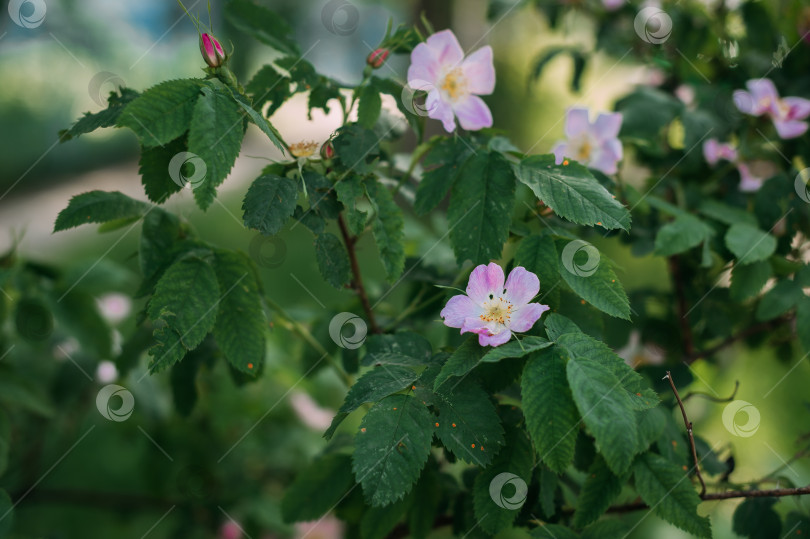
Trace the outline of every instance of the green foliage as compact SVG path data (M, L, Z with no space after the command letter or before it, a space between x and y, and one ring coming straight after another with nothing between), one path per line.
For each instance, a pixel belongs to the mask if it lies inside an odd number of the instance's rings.
M584 270L577 266L577 261L572 257L569 261L566 257L565 247L558 246L563 253L559 260L559 273L572 290L589 303L600 310L612 316L630 320L630 307L628 298L622 286L608 261L598 260L598 266L593 270Z
M365 344L366 354L362 362L364 366L375 365L388 365L419 366L427 364L430 360L432 352L431 344L428 340L420 335L410 332L405 331L387 335L370 335Z
M243 203L243 219L246 227L255 229L265 235L274 235L278 233L295 210L298 194L298 188L296 182L291 179L271 174L265 174L256 179L246 193Z
M552 237L547 235L540 236L532 235L522 240L515 256L516 265L522 266L538 276L540 282L541 302L547 304L553 309L559 308L560 298L559 282L561 274L558 263L558 254Z
M379 154L379 138L374 132L357 125L348 125L339 129L333 142L337 157L345 169L361 174L370 173L373 169L373 165Z
M140 217L150 210L151 206L146 203L135 200L119 192L90 191L73 197L67 207L59 213L54 226L54 232L65 230L89 223L103 223L127 217Z
M657 515L689 533L702 537L711 537L711 529L708 517L702 517L697 514L697 509L700 499L690 483L686 472L673 463L660 456L653 453L645 453L637 458L633 466L633 473L635 480L635 487L641 497L653 510Z
M152 87L128 104L117 119L117 127L129 127L137 136L143 147L148 148L165 145L178 138L189 129L197 100L203 87L203 81L196 79L178 79L164 82Z
M756 319L763 321L770 320L784 314L788 311L796 306L797 302L802 296L802 292L801 288L795 281L789 280L781 280L770 290L763 296L756 310Z
M358 111L358 123L364 127L369 129L373 128L379 117L381 112L382 101L378 91L373 85L366 85L361 88L359 92Z
M586 478L578 498L573 523L574 527L581 528L597 520L615 500L621 492L624 478L614 475L601 456L597 456L588 470Z
M725 238L726 245L738 260L738 263L743 265L765 260L773 254L776 248L777 243L775 238L769 234L753 226L743 223L739 223L730 227L727 232Z
M250 35L256 39L282 53L296 55L300 53L297 43L291 37L292 29L278 14L249 0L231 0L226 11L227 19L241 31Z
M558 215L575 223L588 226L597 225L609 229L618 229L629 230L631 218L629 212L603 187L599 184L586 167L574 162L564 165L556 165L554 155L530 156L521 162L519 167L518 179L532 189L537 198L554 211Z
M730 294L732 298L738 301L742 301L758 294L772 275L772 271L771 264L767 261L759 261L747 265L739 264L735 264L731 273L731 279Z
M753 539L764 539L774 537L782 537L782 524L780 516L773 507L780 499L775 498L753 498L744 500L734 511L733 520L733 530L736 534Z
M511 341L505 344L491 349L480 359L480 363L495 363L508 358L519 358L527 355L531 353L548 347L554 344L541 337L531 336L527 336L519 340Z
M710 239L714 235L714 230L699 219L689 214L680 215L673 221L665 225L658 231L655 241L656 252L662 256L669 256L682 253L697 246Z
M100 128L113 127L126 106L140 95L137 91L122 86L117 92L111 92L109 96L107 108L97 113L87 113L72 126L68 129L59 131L60 141L64 142L84 134L92 132Z
M187 142L184 135L164 145L151 148L142 147L139 170L146 195L152 201L159 204L164 202L173 194L179 192L182 188L181 182L173 179L170 174L170 164L173 158L180 153L187 151Z
M461 377L465 375L477 366L482 360L486 352L486 348L479 345L477 336L474 335L467 338L465 342L457 348L455 352L448 358L435 380L434 389L438 389L443 384L452 377Z
M346 223L352 234L359 235L365 230L367 218L367 212L357 208L357 200L364 197L366 192L366 187L362 182L360 176L354 175L349 175L342 178L333 185L338 199L343 205L346 218ZM378 226L382 226L382 222L379 218L375 223L380 222ZM397 221L397 215L391 222ZM380 187L375 184L375 189Z
M404 269L405 257L404 246L404 220L402 211L394 201L393 197L389 191L381 185L375 182L366 182L366 190L375 212L372 230L386 274L386 278L390 282L397 281Z
M0 475L4 474L8 468L9 451L11 443L11 427L8 416L4 411L0 410Z
M447 214L450 228L450 239L459 265L469 259L475 264L486 263L491 259L500 257L503 245L508 236L511 210L514 202L515 190L515 178L511 165L501 153L480 151L467 160L453 186L450 203Z
M522 375L521 393L528 431L542 461L553 471L561 474L573 462L575 442L580 423L579 415L570 390L566 376L566 358L563 351L555 347L542 350L531 355Z
M411 490L428 458L433 431L431 414L423 404L413 397L405 395L394 395L383 399L374 405L362 421L360 430L355 437L356 447L352 457L352 466L357 482L361 484L367 501L373 507L385 506L397 501Z
M354 483L351 468L351 457L344 454L334 453L324 455L315 460L310 467L298 474L294 481L286 490L281 505L281 509L284 520L288 522L317 520L332 509L347 496Z
M465 162L472 153L471 144L459 137L442 138L432 144L422 164L426 169L417 188L414 209L418 214L426 214L437 206L445 197L460 174Z
M350 264L350 260L343 249L343 245L337 237L330 233L324 233L317 236L315 242L315 252L319 270L321 274L327 282L336 288L341 288L349 280Z

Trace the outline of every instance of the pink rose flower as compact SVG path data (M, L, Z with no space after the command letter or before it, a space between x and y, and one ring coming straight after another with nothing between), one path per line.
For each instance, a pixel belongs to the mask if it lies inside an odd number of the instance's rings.
M736 106L743 113L755 116L769 115L772 120L780 138L785 139L795 138L805 133L808 128L808 123L804 121L810 114L810 100L798 97L789 97L781 98L771 79L750 79L746 84L749 91L741 90L735 91L733 97Z
M606 174L614 174L618 171L617 164L622 158L623 152L621 143L617 137L621 127L623 118L621 113L601 113L592 124L589 120L589 108L570 108L567 112L565 127L566 141L559 141L552 150L555 155L557 164L562 163L564 157L569 157L589 167L600 171Z
M770 162L758 160L759 161L741 162L736 165L741 178L739 186L740 191L745 192L754 192L758 191L766 180L774 176L778 170L776 166Z
M450 299L440 314L446 326L461 329L461 334L469 332L478 334L480 346L498 346L508 342L513 332L524 332L529 330L549 307L545 305L529 302L538 294L540 286L538 277L522 267L516 267L511 271L504 285L504 272L498 264L492 263L488 265L479 265L471 273L465 295L456 295Z
M462 49L452 31L446 30L436 33L427 38L426 42L418 44L412 52L410 65L407 75L408 85L415 90L424 90L428 92L425 106L430 118L440 120L447 132L453 132L455 128L455 117L457 117L462 128L471 131L493 126L491 111L479 96L493 93L495 83L495 74L492 49L488 46L482 47L466 58Z
M721 143L716 139L712 138L704 142L703 149L704 156L708 164L713 167L722 159L733 163L738 158L736 149L731 143Z

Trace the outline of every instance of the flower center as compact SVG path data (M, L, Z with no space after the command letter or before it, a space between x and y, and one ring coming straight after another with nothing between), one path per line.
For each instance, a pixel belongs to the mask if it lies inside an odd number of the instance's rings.
M488 322L495 322L503 326L507 325L511 317L513 308L512 304L501 297L496 297L490 296L490 300L484 303L484 313L480 315L481 320Z
M592 151L592 146L589 140L584 139L581 144L577 152L576 159L578 161L586 161L590 158Z
M463 75L462 68L458 67L453 69L446 74L442 83L441 88L452 100L456 100L460 97L466 94L467 83Z
M295 143L289 145L289 149L291 154L295 157L299 158L306 157L310 157L314 155L319 146L318 142L312 141L303 141Z

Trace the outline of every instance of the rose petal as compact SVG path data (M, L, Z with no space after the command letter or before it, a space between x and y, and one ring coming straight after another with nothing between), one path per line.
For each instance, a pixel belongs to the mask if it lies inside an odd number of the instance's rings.
M591 131L595 135L598 140L603 140L614 139L618 136L622 123L623 117L621 113L601 113L597 118Z
M739 186L739 190L743 192L754 192L760 189L764 181L762 178L756 177L752 174L747 164L743 163L739 163L737 167L741 177L741 180Z
M500 333L496 335L479 334L479 344L482 346L491 346L496 347L508 342L512 334L510 330L505 330Z
M484 302L489 300L490 295L497 296L501 296L504 288L504 274L502 269L498 264L490 263L491 264L477 266L471 273L466 291L468 296L478 305L483 305Z
M490 110L484 101L479 97L475 95L470 95L452 106L462 128L469 131L473 131L493 126L493 119Z
M716 165L720 158L719 153L719 143L716 139L712 138L705 141L703 145L703 152L704 158L708 164L712 166Z
M780 138L785 139L789 139L798 137L804 134L808 128L807 122L795 120L787 121L778 121L774 120L774 125Z
M485 321L479 316L475 317L470 317L465 319L461 327L461 334L467 333L467 332L479 334L489 334L496 327L493 323Z
M779 94L773 82L770 79L762 78L749 80L746 84L754 100L755 106L766 101L775 103L779 98Z
M505 299L512 304L516 308L526 304L538 294L540 288L540 284L537 275L518 265L511 271L506 281L505 288Z
M558 141L552 149L552 152L555 156L555 164L559 165L563 162L564 158L569 152L568 145L566 141Z
M474 302L466 295L457 295L450 298L440 315L444 320L444 324L449 327L460 328L463 326L465 319L472 317L476 317L480 315L482 311L481 307Z
M421 89L427 83L434 86L437 82L440 69L440 65L433 50L426 43L420 43L414 49L411 54L411 64L408 69L407 78L410 87L416 87L411 82L416 81Z
M425 103L425 107L428 112L428 117L441 121L446 131L450 133L455 130L455 119L452 106L441 99L441 93L438 89L434 89L429 92Z
M519 308L512 316L510 320L510 330L517 332L524 332L529 330L534 325L544 312L548 311L551 307L538 303L530 303Z
M427 46L432 50L436 59L440 65L446 67L458 64L463 60L464 53L454 33L450 30L443 30L428 37L426 41Z
M571 139L589 130L591 126L589 120L589 110L586 108L571 108L567 111L565 123L565 134L567 138Z
M588 164L588 166L609 175L617 173L618 169L617 164L622 158L622 145L618 139L613 139L604 142L600 148L593 155Z
M461 66L467 86L468 91L474 94L483 95L491 94L494 90L495 82L495 73L492 48L489 46L485 46L470 54L463 62Z
M745 114L758 116L764 113L764 110L758 109L755 105L755 99L751 93L744 90L736 90L733 94L733 101L738 110Z
M781 101L789 108L788 117L789 120L802 120L810 116L810 100L798 97L786 97Z

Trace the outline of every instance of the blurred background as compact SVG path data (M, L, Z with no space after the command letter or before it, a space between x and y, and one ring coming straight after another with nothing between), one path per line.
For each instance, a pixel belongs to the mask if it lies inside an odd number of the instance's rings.
M188 389L168 375L146 376L145 358L135 355L127 365L92 359L73 338L51 339L48 346L19 344L17 350L33 373L57 371L53 385L17 395L0 379L0 400L24 401L32 413L23 424L13 423L12 456L0 483L14 499L25 498L15 509L13 537L84 538L133 537L239 537L230 520L249 523L265 537L342 537L340 526L329 518L311 527L283 524L279 507L283 486L326 445L321 436L344 397L344 388L331 369L320 369L303 378L314 360L284 328L274 327L268 362L260 381L245 385L221 364L198 373L196 406L186 418L174 409ZM145 201L138 173L138 146L132 133L108 128L60 145L57 133L86 112L103 109L108 92L119 85L141 90L166 79L202 76L196 29L174 1L47 0L43 22L27 29L10 20L7 0L1 1L0 24L0 253L15 248L18 256L46 266L66 268L99 303L102 314L115 329L110 356L122 357L122 345L136 335L135 316L142 306L130 298L138 284L137 231L100 234L90 226L52 235L53 221L72 195L95 189L116 190ZM493 19L488 0L347 1L331 12L322 0L277 0L266 4L282 14L293 27L305 57L322 73L348 83L359 81L368 54L382 38L387 21L413 23L423 12L436 29L453 28L465 49L493 45L498 79L496 93L488 98L496 122L522 151L545 154L562 135L565 108L576 103L606 111L635 85L653 83L660 75L656 69L598 51L586 67L579 92L571 92L572 62L563 56L548 63L539 81L531 76L537 56L552 46L575 45L588 49L596 29L592 20L572 9L554 30L536 9L501 0ZM784 465L800 448L794 442L810 425L796 395L806 394L806 364L789 374L792 363L763 350L731 349L720 365L694 364L690 389L726 398L740 381L737 398L751 400L776 387L757 403L762 417L757 437L731 437L720 422L723 406L698 397L687 402L694 429L723 455L734 445L739 483L778 470L793 484L810 483L810 467L805 460ZM268 243L242 226L240 206L246 188L275 153L268 141L252 126L233 172L219 192L219 201L205 213L195 206L188 190L173 196L165 207L185 217L210 242L250 253L259 264L268 295L298 320L327 320L354 298L327 286L316 274L310 233L301 226ZM288 142L326 140L341 123L339 108L307 118L305 97L297 96L275 113L271 120ZM235 48L232 67L244 82L274 53L236 30L222 18L222 1L211 3L213 28L222 41ZM621 277L627 289L667 286L662 259L636 258L612 243L609 253L625 270ZM100 416L93 400L99 388L113 382L127 387L135 398L135 413L125 422L110 422ZM442 235L444 222L407 220L408 255L419 256ZM712 516L716 537L734 537L729 520L738 501L703 503L701 511ZM373 297L381 293L382 274L371 242L360 244L361 261ZM633 537L686 537L651 515L636 528ZM409 59L395 56L380 73L403 81ZM445 241L431 253L431 261L453 263L452 251ZM187 0L187 8L207 20L204 0ZM787 510L806 501L790 499L781 504ZM432 133L439 133L439 122L428 122Z

